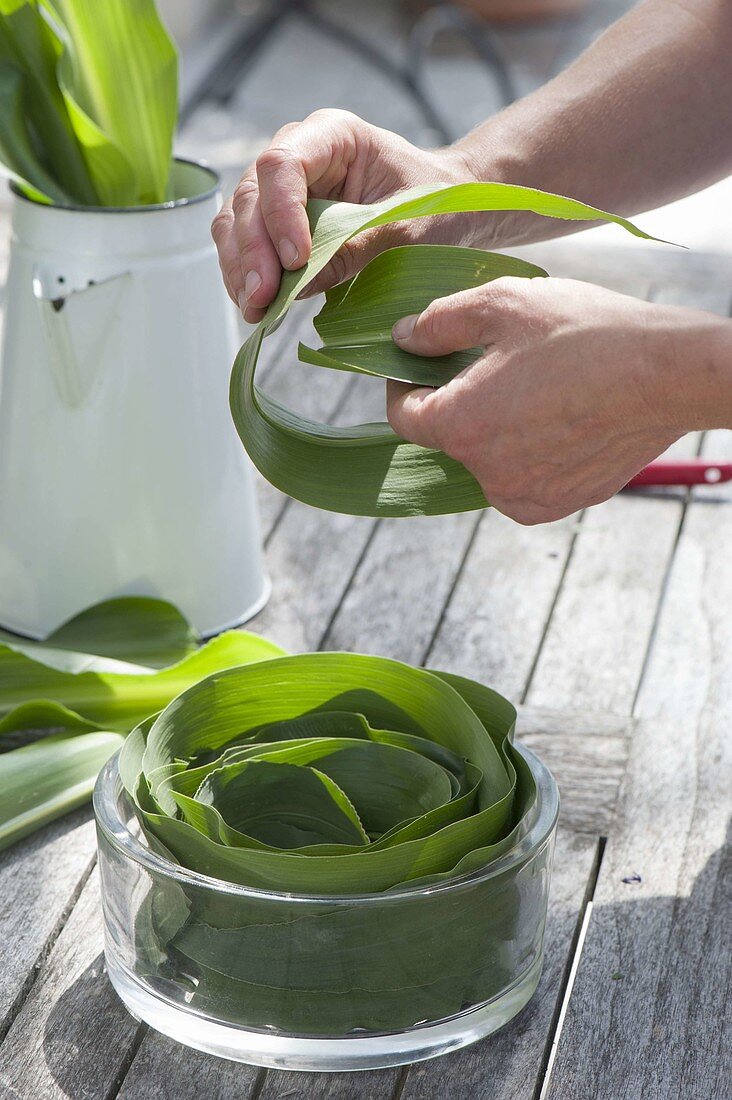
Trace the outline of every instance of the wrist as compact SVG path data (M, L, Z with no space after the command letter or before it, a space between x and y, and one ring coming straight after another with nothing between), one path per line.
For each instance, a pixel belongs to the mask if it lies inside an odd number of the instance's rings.
M717 428L732 428L732 320L699 311L667 307L658 319L654 341L654 358L659 406L668 424L680 433Z

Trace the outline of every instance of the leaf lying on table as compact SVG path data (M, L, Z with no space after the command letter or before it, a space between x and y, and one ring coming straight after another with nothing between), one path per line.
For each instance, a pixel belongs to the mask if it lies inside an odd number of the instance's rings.
M230 392L232 415L242 442L262 474L282 491L313 506L354 515L395 516L445 514L487 507L487 501L474 477L459 463L444 454L402 441L386 424L364 424L344 429L321 424L297 415L261 391L254 381L262 340L276 328L296 298L346 241L364 230L411 218L470 211L531 211L542 216L573 220L614 222L639 237L653 239L625 219L568 198L514 185L488 183L412 189L382 202L363 206L315 199L308 204L314 242L310 261L298 272L285 272L277 298L238 354L232 373ZM506 275L533 278L547 273L527 262L477 250L439 246L413 246L391 250L375 258L356 278L330 292L316 326L325 344L318 350L300 347L300 359L327 368L356 371L433 387L446 383L474 359L479 350L431 360L407 354L390 342L391 325L401 316L420 311L435 298Z
M20 731L54 729L68 736L46 738L32 745L0 752L0 849L89 796L98 768L118 745L119 737L194 683L215 671L281 655L282 650L269 641L242 631L227 632L196 649L190 625L176 609L163 601L136 596L104 602L69 621L42 643L21 641L0 631L0 751L5 735ZM36 783L37 768L48 778ZM67 804L69 789L76 792Z
M485 1000L530 965L546 878L537 869L516 881L516 869L458 893L434 888L482 868L515 849L530 827L538 797L533 772L513 740L515 709L504 699L479 683L381 658L344 653L318 653L274 659L216 674L189 689L158 716L146 719L124 742L119 764L122 781L152 849L195 872L278 895L207 891L185 881L150 880L135 923L138 956L156 968L163 960L191 980L192 1008L246 1025L339 1035L353 1027L389 1028L450 1015L472 1000ZM426 956L420 928L434 941L436 927L445 929L444 951ZM291 894L333 896L333 904L303 905ZM427 893L389 902L395 890L429 886ZM384 904L358 906L358 895L383 895Z
M88 732L81 735L59 734L0 755L0 851L75 808L89 799L99 771L112 754L120 748L124 740L121 734L109 732Z

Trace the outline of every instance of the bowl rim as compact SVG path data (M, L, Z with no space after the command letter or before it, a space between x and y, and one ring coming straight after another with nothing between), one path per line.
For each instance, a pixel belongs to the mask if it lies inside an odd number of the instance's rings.
M120 812L120 799L130 800L122 785L119 769L119 751L112 756L99 773L93 793L93 806L98 832L128 861L138 864L154 875L162 875L183 885L224 895L308 905L381 904L427 895L464 890L504 873L527 861L541 851L550 841L556 829L560 803L558 786L551 772L535 753L519 742L514 744L529 766L537 786L537 798L532 822L524 836L507 852L480 869L468 872L445 881L427 885L401 886L384 891L342 894L310 894L270 890L233 883L186 868L148 847L132 831Z

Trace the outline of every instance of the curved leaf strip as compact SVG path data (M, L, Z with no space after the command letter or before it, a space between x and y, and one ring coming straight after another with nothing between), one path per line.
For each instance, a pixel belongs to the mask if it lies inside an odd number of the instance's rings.
M128 738L121 752L120 774L145 828L185 867L232 882L281 891L326 894L384 891L415 879L461 873L464 859L480 858L484 863L514 844L536 801L533 783L512 744L514 708L486 688L472 683L469 691L481 701L478 713L461 689L461 683L387 659L350 654L319 653L280 658L218 673L190 688Z
M278 296L238 354L231 374L230 399L233 418L243 444L261 473L283 492L314 506L348 514L382 516L446 514L487 507L487 502L475 478L459 463L440 452L405 443L386 424L365 424L339 429L299 416L259 390L254 380L262 340L274 331L297 296L347 241L359 232L405 219L471 211L529 211L543 216L591 222L613 222L640 238L653 239L627 220L572 199L514 185L487 183L413 189L382 202L364 206L313 199L308 207L314 239L311 258L299 272L284 272ZM301 358L316 365L430 385L441 385L474 360L476 352L424 361L390 345L390 322L425 305L439 295L478 285L502 274L536 277L545 273L523 261L460 248L413 246L384 253L342 288L330 293L318 322L324 345L322 349L301 348Z

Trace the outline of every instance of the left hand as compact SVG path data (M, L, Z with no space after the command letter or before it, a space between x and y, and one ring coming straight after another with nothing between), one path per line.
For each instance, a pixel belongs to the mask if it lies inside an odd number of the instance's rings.
M422 314L399 321L392 332L398 346L419 355L438 355L478 346L485 348L482 357L439 390L389 382L387 415L394 430L406 440L443 451L463 463L478 481L491 505L524 525L548 522L608 499L689 428L682 426L683 412L675 406L674 394L684 389L675 385L672 341L664 308L594 286L570 280L502 278L484 286L434 301Z

